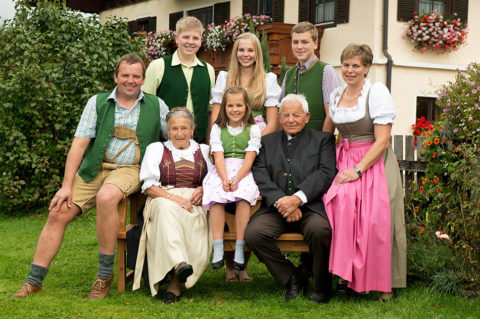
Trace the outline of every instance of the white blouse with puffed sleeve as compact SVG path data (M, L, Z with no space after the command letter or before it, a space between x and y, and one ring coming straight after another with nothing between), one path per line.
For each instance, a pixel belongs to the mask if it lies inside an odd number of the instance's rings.
M248 142L247 148L244 149L245 152L250 151L255 151L258 156L261 145L261 131L258 125L252 123L250 130L250 138ZM213 124L211 132L210 137L211 152L223 152L224 150L223 145L221 139L221 128L217 124ZM229 133L233 136L235 136L243 132L244 128L243 125L239 127L234 128L227 125L227 129Z
M188 149L181 150L174 147L170 140L164 143L160 142L153 143L148 146L145 152L140 171L140 180L143 184L141 189L142 193L152 186L161 186L160 177L160 163L162 159L165 146L171 151L174 162L184 159L193 162L195 153L199 147L207 164L207 171L214 165L210 161L208 156L209 146L205 144L199 144L193 140L190 140L190 145Z
M350 108L338 108L337 106L343 93L347 87L347 86L335 88L330 97L329 113L332 120L335 124L351 123L360 120L365 116L366 99L369 94L369 114L374 124L393 124L396 115L392 97L386 86L379 82L372 85L369 79L366 79L363 87L361 91L361 96L358 98L357 105Z

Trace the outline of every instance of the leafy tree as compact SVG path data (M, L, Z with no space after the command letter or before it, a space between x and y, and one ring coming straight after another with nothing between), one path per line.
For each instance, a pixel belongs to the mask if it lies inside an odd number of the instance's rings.
M0 110L0 153L2 157L0 172L0 212L19 213L45 206L62 181L65 159L79 119L86 102L91 95L114 88L113 71L116 60L125 53L132 52L141 54L140 44L128 35L126 21L114 18L101 24L97 15L87 16L67 8L64 1L53 1L37 0L32 7L32 1L22 0L16 2L16 14L12 20L6 20L0 29L0 95L2 99Z

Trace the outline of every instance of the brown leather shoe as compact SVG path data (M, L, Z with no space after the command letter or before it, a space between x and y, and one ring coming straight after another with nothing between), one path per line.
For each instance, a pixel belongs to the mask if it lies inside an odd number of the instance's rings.
M394 295L393 291L391 292L380 292L379 297L380 300L383 301L387 301L392 299Z
M108 279L97 278L93 285L90 293L88 297L88 299L99 299L104 298L108 295L111 285L113 281L113 273L111 278L107 280Z
M36 287L27 282L25 282L20 289L16 294L10 296L10 298L24 298L28 296L29 294L36 293L42 290L42 288L40 287Z

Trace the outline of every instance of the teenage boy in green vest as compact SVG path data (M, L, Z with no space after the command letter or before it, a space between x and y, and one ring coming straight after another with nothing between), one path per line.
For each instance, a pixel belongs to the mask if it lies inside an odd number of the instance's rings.
M207 135L210 92L215 83L215 73L213 67L209 64L197 58L196 54L200 48L202 42L203 26L201 22L195 17L189 16L180 19L176 25L176 31L175 40L178 48L173 55L158 59L151 62L147 69L145 83L142 89L148 93L156 95L165 101L170 109L179 106L184 106L194 114L195 122L195 138L197 142L204 142Z
M292 28L291 33L292 40L291 44L293 52L298 61L295 67L290 68L285 75L282 85L282 92L281 99L285 96L291 93L296 94L301 94L305 96L309 106L311 117L307 126L318 130L333 133L335 129L328 112L329 98L332 91L341 85L340 78L331 65L319 61L314 51L318 46L318 32L315 26L309 22L300 22Z
M161 134L166 135L165 118L169 108L158 97L141 92L141 86L144 82L145 74L145 65L137 55L127 54L120 58L115 67L114 80L118 86L111 92L98 94L90 98L83 112L67 157L62 187L55 195L50 203L48 220L41 233L27 280L12 298L23 298L42 289L42 282L46 275L51 262L60 249L67 224L77 216L96 206L97 222L96 228L99 247L99 262L97 278L92 287L89 300L107 297L113 278L113 268L119 220L117 209L118 203L128 195L138 191L140 187L139 168L147 145L160 139Z

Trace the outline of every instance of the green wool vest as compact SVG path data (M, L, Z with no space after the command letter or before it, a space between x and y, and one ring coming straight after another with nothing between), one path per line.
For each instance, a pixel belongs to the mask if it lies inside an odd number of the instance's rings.
M84 181L89 182L97 176L104 158L105 154L114 130L115 108L115 102L107 99L111 92L106 93L97 94L96 101L97 120L96 127L96 138L91 140L78 171L79 174ZM141 164L146 147L151 143L159 141L161 132L160 115L160 108L158 98L152 95L144 93L144 97L140 105L140 114L136 129L137 136L139 140L140 154L140 162Z
M297 68L293 67L288 70L285 76L285 96L288 94L302 94L305 96L309 106L309 111L311 115L310 119L306 126L322 132L323 125L325 118L325 110L324 106L322 84L324 67L327 65L323 62L317 61L309 70L305 71L299 75L299 83L298 92L296 92L297 72Z
M220 139L221 139L224 151L224 158L238 158L245 159L245 149L247 148L250 137L250 131L251 127L249 124L241 133L235 136L231 135L228 131L227 127L221 128L221 134Z
M190 85L191 95L193 104L195 123L195 134L197 142L203 142L206 136L208 125L208 112L211 84L206 61L200 60L205 66L195 66ZM188 85L184 74L181 65L171 66L172 56L163 57L165 64L165 69L161 84L157 90L157 96L161 98L167 104L170 109L176 107L182 107L186 106L188 94Z

